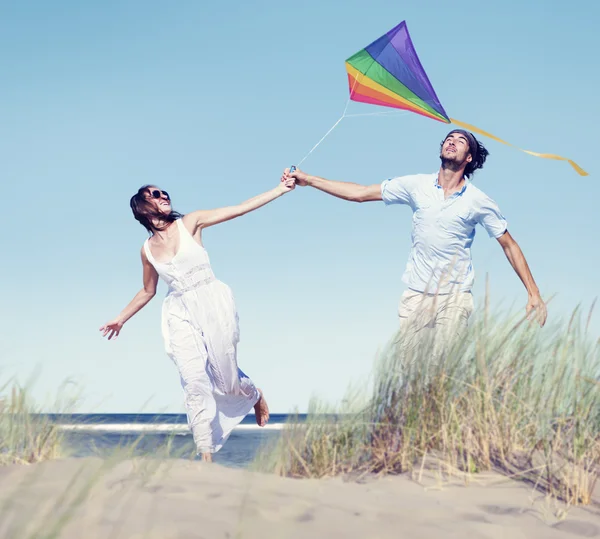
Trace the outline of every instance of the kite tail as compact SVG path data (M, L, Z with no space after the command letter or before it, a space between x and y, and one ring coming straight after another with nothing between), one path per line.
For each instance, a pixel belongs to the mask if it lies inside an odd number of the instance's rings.
M590 175L572 160L557 155L540 153L521 149L491 134L472 125L450 118L451 123L487 137L506 145L513 147L530 155L542 158L567 161L579 175L584 176Z

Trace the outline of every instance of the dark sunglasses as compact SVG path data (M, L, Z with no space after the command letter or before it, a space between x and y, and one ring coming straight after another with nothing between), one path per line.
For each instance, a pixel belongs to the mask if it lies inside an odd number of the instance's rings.
M153 198L158 199L162 197L160 196L164 196L167 200L170 200L170 198L169 194L165 191L155 190L151 190L150 193L152 197Z

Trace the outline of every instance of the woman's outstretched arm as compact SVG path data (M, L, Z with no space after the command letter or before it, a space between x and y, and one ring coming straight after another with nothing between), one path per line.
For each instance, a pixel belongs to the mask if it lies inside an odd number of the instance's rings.
M204 228L218 224L238 217L255 210L271 202L286 193L294 189L296 183L292 178L285 181L281 181L275 188L247 200L237 205L208 210L199 210L186 215L186 219L192 220L195 224L196 228Z
M155 269L147 258L143 247L141 253L143 269L143 287L117 317L100 328L103 337L108 336L109 340L118 336L125 322L135 315L139 311L155 296L158 282L158 275Z

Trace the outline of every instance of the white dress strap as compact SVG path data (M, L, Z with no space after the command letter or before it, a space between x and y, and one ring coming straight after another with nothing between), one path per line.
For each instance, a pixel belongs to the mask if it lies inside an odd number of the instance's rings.
M149 238L147 238L144 243L143 245L146 256L152 265L155 265L155 261L151 253L149 246Z
M176 220L178 227L179 230L180 244L184 237L194 240L193 239L193 237L183 222L183 218L180 218Z

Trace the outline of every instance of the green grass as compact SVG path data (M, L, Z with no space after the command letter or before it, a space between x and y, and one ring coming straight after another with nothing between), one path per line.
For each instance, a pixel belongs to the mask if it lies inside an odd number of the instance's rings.
M189 448L175 449L175 435L168 436L163 444L150 454L140 452L139 447L144 438L143 432L133 442L113 448L108 455L104 450L100 460L90 458L81 460L67 486L56 492L56 497L48 507L44 498L34 510L34 514L45 515L38 522L19 514L19 498L30 489L35 489L35 484L42 476L38 468L32 467L29 475L11 491L3 491L4 498L0 505L0 522L6 518L5 531L12 537L22 537L26 539L54 539L59 537L88 499L93 489L122 462L128 461L132 468L130 476L135 483L143 485L168 473L174 459L188 458L193 459L195 454ZM23 387L16 383L6 383L0 390L0 465L21 464L32 464L47 460L68 457L70 453L64 431L54 425L41 411L40 407L31 400L29 388ZM75 404L70 400L58 399L52 409L67 414ZM122 493L125 502L132 502ZM65 395L62 387L58 395ZM118 525L115 525L115 534L118 534Z
M468 476L484 471L493 470L528 481L568 504L589 504L600 467L600 341L593 341L587 331L593 307L588 314L577 309L570 319L540 329L526 321L500 315L491 318L486 309L474 315L466 336L434 360L432 341L423 340L413 354L406 354L399 334L394 337L377 360L370 384L361 392L354 391L337 407L314 400L306 424L289 423L277 444L269 448L255 464L256 468L291 477L322 477L343 474L382 474L412 472L420 467L435 465L445 474Z
M66 452L63 434L46 418L39 415L40 410L31 400L27 389L15 383L8 383L0 388L0 465L15 464L28 464L65 456Z

